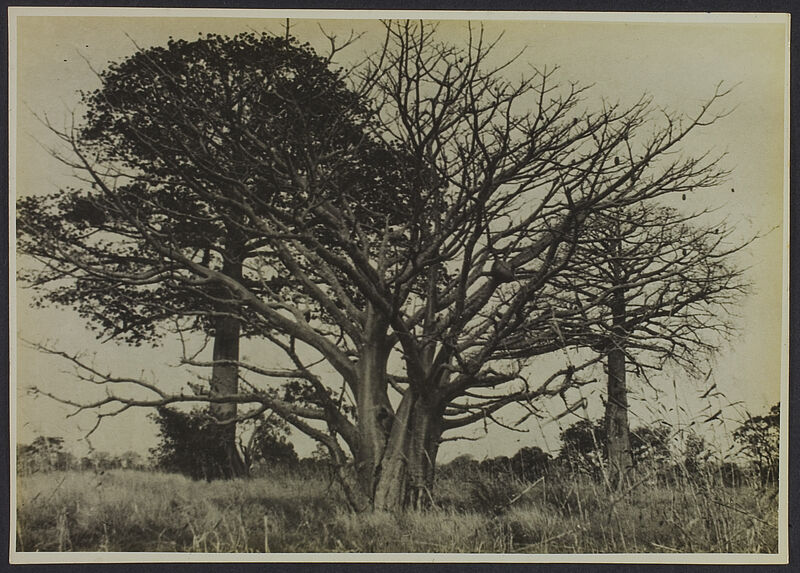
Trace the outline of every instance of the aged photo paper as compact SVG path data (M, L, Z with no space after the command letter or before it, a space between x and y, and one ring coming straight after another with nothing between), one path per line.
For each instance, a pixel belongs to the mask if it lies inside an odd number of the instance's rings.
M9 11L10 413L10 559L12 563L177 562L475 562L784 563L788 561L788 506L789 16L784 14L682 14L531 12L405 12L11 7Z

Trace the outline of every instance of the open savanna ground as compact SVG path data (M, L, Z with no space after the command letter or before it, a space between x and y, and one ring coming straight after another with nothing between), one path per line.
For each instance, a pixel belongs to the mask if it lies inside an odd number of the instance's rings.
M620 494L610 494L607 488L585 476L553 472L531 483L502 475L493 476L441 471L429 509L397 513L378 512L357 514L348 510L337 485L321 473L280 472L256 478L208 482L191 480L179 475L129 470L114 470L99 474L89 471L51 472L19 477L17 484L17 551L289 552L448 552L557 553L720 552L772 553L778 550L778 511L777 488L746 480L737 487L724 486L714 474L635 482Z

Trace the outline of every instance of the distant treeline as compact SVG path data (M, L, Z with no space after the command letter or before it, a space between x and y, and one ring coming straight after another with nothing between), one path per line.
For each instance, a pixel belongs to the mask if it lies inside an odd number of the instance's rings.
M735 430L733 436L738 446L729 459L722 459L711 450L702 437L694 433L687 433L678 440L668 424L638 427L631 431L631 454L634 470L641 475L648 475L662 482L672 482L679 478L713 474L726 485L739 486L747 479L754 478L762 484L776 482L779 474L779 407L776 403L767 415L750 417ZM466 453L439 468L447 476L454 475L471 476L477 478L507 476L524 481L534 481L550 473L587 475L599 481L607 477L606 429L603 421L581 420L563 430L561 434L561 448L555 458L538 447L522 447L514 456L499 456L479 461Z
M148 458L131 451L116 456L99 450L79 458L66 450L61 437L38 437L30 443L17 446L17 470L20 475L59 470L75 470L144 469L179 473L195 479L211 480L223 476L215 464L219 458L214 448L222 447L218 427L200 412L183 413L164 408L154 418L159 427L160 444L151 450ZM662 481L673 481L678 476L691 477L700 473L717 475L726 485L738 486L746 479L754 477L763 484L777 481L779 462L779 407L775 404L766 415L750 417L735 430L734 438L739 447L736 458L722 461L710 451L703 439L695 434L687 434L678 445L671 429L667 424L639 427L631 431L631 455L634 469L645 472ZM466 453L439 467L441 476L483 479L489 477L507 477L530 482L554 472L586 475L598 480L604 479L607 462L605 427L603 421L580 420L561 432L561 448L555 457L538 447L522 447L512 456L500 456L479 460ZM305 472L328 471L327 454L320 448L309 457L300 458L288 438L286 426L269 418L255 422L247 443L240 443L250 474L257 475L275 468Z
M90 470L103 471L111 469L145 469L150 466L149 461L137 452L130 451L117 455L95 450L84 456L77 456L64 448L64 438L51 436L39 436L29 444L17 444L17 472L22 475L28 475L32 473L61 470Z

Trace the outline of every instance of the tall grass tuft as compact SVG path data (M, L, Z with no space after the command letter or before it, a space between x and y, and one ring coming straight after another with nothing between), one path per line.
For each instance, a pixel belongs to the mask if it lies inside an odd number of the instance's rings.
M264 552L267 538L270 552L522 552L526 553L687 552L777 552L778 537L776 485L762 486L756 478L732 485L717 469L688 475L678 466L671 474L642 471L621 490L613 493L591 477L556 468L534 482L526 482L509 475L456 474L443 472L435 487L435 503L429 509L398 514L380 513L354 514L347 509L341 494L325 475L276 473L248 480L196 482L177 475L116 469L99 476L90 472L50 472L18 478L17 550L24 551L103 551Z

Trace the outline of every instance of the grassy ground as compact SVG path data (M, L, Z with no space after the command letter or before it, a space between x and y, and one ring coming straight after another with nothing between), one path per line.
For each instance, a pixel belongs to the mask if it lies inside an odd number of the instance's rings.
M733 488L716 485L710 480L683 481L671 484L639 483L624 495L612 496L602 486L582 476L552 476L529 485L506 477L480 481L463 476L439 479L435 495L435 508L398 515L379 513L356 515L346 510L337 488L323 476L280 475L228 482L194 482L178 475L117 470L98 475L91 472L51 472L18 478L17 550L24 551L153 551L264 552L266 543L270 552L491 552L566 553L622 552L777 552L777 496L774 487L763 488L751 485Z

